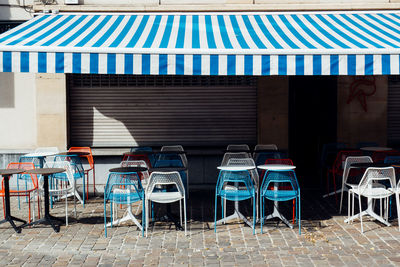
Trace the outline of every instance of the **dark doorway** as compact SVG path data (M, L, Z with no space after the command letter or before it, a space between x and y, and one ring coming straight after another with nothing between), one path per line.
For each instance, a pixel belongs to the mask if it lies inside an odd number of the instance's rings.
M337 119L337 76L317 77L296 76L289 78L289 155L292 159L297 167L296 172L301 188L308 189L317 189L321 187L320 166L319 167L320 153L323 144L336 141Z

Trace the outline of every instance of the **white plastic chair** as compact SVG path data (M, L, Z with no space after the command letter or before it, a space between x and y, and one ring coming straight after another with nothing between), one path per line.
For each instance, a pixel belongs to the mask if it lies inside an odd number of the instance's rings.
M355 167L351 167L352 164L357 163L371 163L373 162L370 156L351 156L347 157L344 164L344 168L342 178L342 183L341 196L339 214L342 210L343 196L344 191L348 191L348 187L351 188L355 188L359 185L357 184L351 184L347 183L347 181L350 171L350 170ZM350 205L350 192L349 194L349 198L348 199Z
M185 168L187 168L186 172L185 170L186 180L186 188L187 192L186 192L189 199L189 180L188 165L188 161L186 155L186 154L182 153L184 154L179 154L180 157ZM162 146L161 151L182 152L184 152L184 149L182 145L172 145L170 146Z
M158 203L170 203L174 202L179 201L180 209L180 221L182 226L182 199L183 201L184 222L185 236L186 234L186 206L185 191L179 172L175 171L171 172L152 172L150 176L149 182L145 192L145 196L146 204L145 202L146 222L146 238L149 219L149 207L151 207L150 201ZM178 191L168 192L161 192L157 190L155 192L154 189L158 186L164 186L166 185L175 185Z
M75 180L73 176L73 172L72 167L69 161L55 161L57 162L46 163L44 168L62 168L66 170L64 173L67 178L67 180L64 179L60 180L56 178L57 176L55 176L54 181L58 181L62 183L62 186L58 185L54 185L49 188L49 193L50 197L58 196L60 199L63 198L65 199L65 208L66 224L68 227L68 197L73 195L74 199L74 216L76 219L76 198L73 192L75 188ZM44 194L43 187L43 178L38 181L42 184L38 187L41 189L41 193Z
M388 213L389 197L394 194L393 190L395 183L395 171L393 167L377 168L369 167L365 172L358 186L349 190L352 194L358 195L359 203L359 209L360 211L359 216L361 224L361 233L363 230L362 217L364 213L372 215L374 205L372 204L373 200L379 199L380 201L385 200L384 207L384 218L376 218L388 225L390 225L388 222ZM361 205L361 197L368 197L368 208L363 213ZM381 215L382 213L382 204L381 206Z

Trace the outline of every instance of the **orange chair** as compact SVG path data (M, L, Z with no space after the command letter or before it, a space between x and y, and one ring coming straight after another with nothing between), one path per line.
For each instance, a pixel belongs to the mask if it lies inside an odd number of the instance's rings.
M23 173L17 175L21 175L28 176L27 179L30 179L32 185L28 188L16 190L11 189L10 192L10 197L17 197L26 196L28 200L28 210L29 214L28 219L29 217L29 222L31 222L31 194L37 193L38 212L38 216L40 219L40 198L38 190L38 180L36 175L35 175ZM7 165L7 169L19 169L30 170L35 168L34 163L30 162L22 162L24 163L16 162L12 162ZM2 182L2 186L0 191L0 195L3 199L3 211L4 209L4 197L5 193L4 188L4 179Z
M89 168L84 170L86 178L86 199L88 199L89 191L89 171L92 171L93 179L93 191L94 195L96 193L95 184L95 174L94 161L91 149L90 147L72 147L67 151L72 152L86 152L90 154L86 155L83 155L80 157L88 159L87 160L89 165Z
M279 164L290 165L294 165L291 159L285 158L287 159L267 159L265 162L265 164ZM292 210L293 216L293 225L295 222L295 215L296 199L293 199L293 212ZM292 187L290 186L283 186L279 187L279 190L292 190ZM263 179L265 173L265 169L263 172L262 179ZM261 180L261 184L262 184L262 180Z

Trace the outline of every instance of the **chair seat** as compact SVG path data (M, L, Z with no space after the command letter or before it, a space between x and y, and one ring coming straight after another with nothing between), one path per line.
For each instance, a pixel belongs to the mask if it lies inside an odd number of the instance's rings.
M362 194L362 196L372 198L378 198L376 199L388 197L394 194L395 193L391 190L379 186L372 188L361 189L357 187L357 188L352 189L352 190L354 193L359 195Z
M177 201L183 198L183 197L180 192L176 191L178 192L153 192L149 195L147 199L154 202L161 203L169 203Z
M263 195L263 197L265 197L270 200L277 201L284 201L293 199L297 197L298 196L298 192L293 190L266 190Z
M239 188L229 189L224 188L224 189L220 191L219 195L223 198L232 201L238 201L245 200L251 198L255 196L255 191L254 189L248 190L241 190L240 187Z

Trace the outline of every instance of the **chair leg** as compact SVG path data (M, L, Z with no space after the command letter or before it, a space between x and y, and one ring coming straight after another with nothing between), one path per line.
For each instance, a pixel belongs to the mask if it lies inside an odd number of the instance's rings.
M256 217L256 213L257 207L256 202L257 204L257 199L254 193L253 201L254 199L253 204L253 235L255 235L255 226L257 218Z
M142 227L145 227L145 233L147 239L148 226L149 222L149 215L148 217L149 209L149 201L145 200L145 202L147 202L145 206L145 226Z
M261 234L263 233L263 229L264 217L264 209L263 211L264 207L263 209L264 205L264 200L261 194L260 195L260 217L261 215L260 219L261 233Z
M299 235L301 235L301 205L300 194L299 192L298 203L298 223L299 231Z
M96 195L95 180L95 169L94 165L92 170L93 180L93 191L94 197Z
M107 237L107 228L106 224L107 226L106 219L106 200L104 197L104 223L105 233L105 237Z
M217 214L217 195L215 195L215 203L214 218L214 231L216 234L216 230Z
M185 236L187 235L187 221L186 206L186 200L184 197L183 201L184 205L184 218Z
M142 226L142 237L144 237L144 231L146 223L145 211L146 207L147 206L145 202L144 196L143 194L142 205L142 224L141 222Z
M65 197L65 210L66 222L66 226L68 226L68 200L67 202L68 197L66 196L69 194L66 194Z
M179 204L180 218L180 225L182 225L182 204L181 200L179 200Z
M360 216L361 227L361 231L363 234L363 227L362 220L362 216L361 212L362 214L361 201L361 196L359 196L359 204L360 214L359 218Z
M398 222L398 226L400 232L400 214L399 216L400 212L400 206L399 193L396 192L395 196L396 198L396 206L397 210Z

